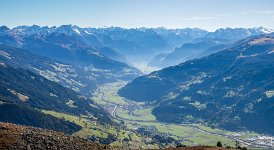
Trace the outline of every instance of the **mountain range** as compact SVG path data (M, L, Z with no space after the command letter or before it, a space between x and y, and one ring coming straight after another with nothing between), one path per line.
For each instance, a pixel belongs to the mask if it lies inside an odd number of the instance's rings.
M10 30L5 27L1 27L0 38L2 55L2 59L8 61L14 65L20 65L20 67L24 67L33 71L53 81L58 82L65 86L83 94L90 94L96 86L108 82L113 82L119 80L130 80L142 74L140 71L126 64L114 59L126 59L114 51L110 48L106 47L95 48L88 44L86 39L78 35L73 26L62 26L55 30L57 32L51 32L51 28L34 26L29 27L23 26ZM13 47L19 48L20 49L11 48ZM109 58L113 56L113 59ZM10 56L12 57L5 57Z
M126 128L122 125L118 125L114 119L118 109L126 108L131 106L119 106L111 103L111 108L104 108L92 100L93 92L103 84L124 81L129 83L118 91L119 95L133 101L142 102L142 107L153 107L151 112L159 122L180 124L185 123L201 123L213 127L223 128L234 131L240 131L247 130L274 135L273 121L274 75L274 35L271 30L264 28L232 28L219 29L213 32L195 28L176 29L156 28L136 28L128 29L116 27L102 28L83 28L72 25L64 25L57 27L43 27L35 25L31 26L19 26L11 29L5 26L0 27L0 121L44 128L71 134L86 130L87 126L80 122L68 121L61 117L55 117L44 112L46 111L73 117L85 118L86 123L95 123L89 127L92 132L100 133L101 142L110 143L114 142L120 138L128 141L130 136L126 137ZM156 138L152 139L151 143L176 143L176 140L166 135L157 134ZM149 66L161 69L145 75L135 66L143 63ZM97 128L96 123L103 125L111 131L104 132L101 128ZM138 132L130 130L131 137L136 136ZM120 101L125 99L117 99L107 95L109 99ZM96 136L89 136L93 141ZM135 103L127 101L130 105Z
M177 46L172 52L168 53L164 53L156 55L149 63L150 66L155 66L160 68L167 67L179 64L188 60L190 60L203 57L217 52L229 47L231 45L232 45L239 40L250 36L252 36L257 35L274 32L271 30L267 29L261 27L257 28L234 28L236 29L229 28L223 29L219 29L214 32L208 32L202 36L189 40L185 40L185 43L181 42L182 44L181 46Z
M230 43L249 36L272 32L272 30L260 27L258 28L234 28L236 29L229 28L221 29L211 32L196 28L173 29L159 28L138 28L126 29L117 27L101 28L83 28L73 25L64 25L57 27L42 27L35 25L31 26L20 26L10 29L5 26L0 27L0 43L28 50L35 54L46 56L58 60L69 63L75 63L84 65L91 62L93 66L102 69L110 69L106 66L113 66L113 62L109 61L108 58L132 65L142 62L148 63L148 65L163 68L171 65L175 65L185 59L178 59L177 61L169 63L168 60L173 59L171 55L166 58L157 59L159 54L162 55L166 53L173 55L179 55L183 58L196 58L197 53L205 52L208 47L202 49L192 55L192 51L195 51L195 47L188 50L191 54L177 53L180 49L184 49L184 44L198 44L202 42L215 43L213 46ZM205 53L198 56L200 57L209 53ZM100 58L95 58L99 56L105 56Z
M249 37L239 41L228 48L221 51L199 59L190 60L175 66L169 67L149 74L145 76L138 77L118 91L120 95L132 100L138 101L153 102L156 106L152 112L159 121L168 123L203 122L215 127L219 127L231 130L253 130L261 133L274 134L273 121L273 112L274 68L274 34L268 34Z

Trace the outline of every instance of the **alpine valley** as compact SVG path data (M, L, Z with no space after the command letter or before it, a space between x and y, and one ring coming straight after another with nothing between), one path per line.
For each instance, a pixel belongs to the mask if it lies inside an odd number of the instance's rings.
M197 28L167 29L162 27L158 28L127 28L114 27L98 28L80 27L73 25L64 25L51 27L35 25L31 26L19 26L12 28L4 26L0 27L0 122L0 133L9 138L5 139L0 137L0 141L10 142L21 141L13 145L4 145L8 149L13 149L18 145L32 149L45 147L58 149L58 143L63 147L84 148L83 143L91 147L95 145L96 149L158 149L162 148L194 146L215 146L218 141L227 148L237 147L254 149L271 149L274 133L274 31L263 27L253 28L222 28L212 32ZM38 144L28 143L35 140ZM9 136L15 134L18 139ZM67 146L65 139L71 142ZM208 147L214 149L217 147Z

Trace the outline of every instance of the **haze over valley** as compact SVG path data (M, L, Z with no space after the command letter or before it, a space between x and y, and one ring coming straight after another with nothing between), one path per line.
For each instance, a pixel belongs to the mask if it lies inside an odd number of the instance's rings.
M168 148L183 149L273 149L274 127L274 21L272 7L273 2L268 0L260 2L251 1L239 2L234 1L221 3L213 0L190 2L175 1L171 2L163 1L156 2L134 1L130 3L122 0L112 2L91 0L80 3L72 0L64 4L51 1L38 3L30 0L24 3L15 0L14 2L3 1L3 5L14 10L2 15L0 30L0 149L92 149L162 149ZM34 10L22 8L35 8L40 19L33 15ZM196 6L197 2L201 3L204 7ZM104 7L108 12L97 9ZM24 10L25 15L21 14L19 10ZM45 8L53 8L51 12Z

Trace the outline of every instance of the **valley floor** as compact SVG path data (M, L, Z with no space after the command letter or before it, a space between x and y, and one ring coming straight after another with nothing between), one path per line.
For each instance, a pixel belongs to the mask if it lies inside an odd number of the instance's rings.
M183 124L169 124L163 123L156 121L156 119L151 113L153 106L152 104L139 103L125 99L121 97L116 92L127 83L120 80L120 82L110 83L104 85L100 87L93 93L94 97L92 98L95 102L99 104L109 111L113 118L120 121L123 121L128 129L132 130L136 130L139 128L143 128L147 129L151 131L162 135L171 137L181 142L182 144L190 146L199 145L205 145L216 146L217 141L221 141L224 146L235 146L235 141L238 141L241 145L256 149L259 148L273 148L272 141L273 137L262 135L252 132L232 132L220 129L214 129L207 126L203 124L193 124L189 123Z
M204 124L195 124L191 123L179 124L170 124L159 122L156 119L151 113L154 106L153 104L146 104L142 102L136 102L120 97L116 92L127 83L123 81L105 84L96 89L91 99L101 106L110 113L113 119L120 127L102 124L96 122L96 118L93 116L76 116L50 111L42 110L44 113L73 122L82 127L82 129L74 134L74 135L86 138L92 141L96 141L102 143L109 144L114 147L125 147L131 149L155 149L172 147L176 147L177 144L171 141L171 143L163 143L158 138L156 143L154 137L158 135L166 138L170 137L181 143L182 145L191 146L201 146L205 145L210 146L215 146L218 141L222 142L223 146L228 146L235 147L235 141L239 142L241 146L245 146L251 149L273 149L272 142L273 137L262 135L252 132L244 131L246 132L233 132L209 127ZM140 132L140 128L144 133Z

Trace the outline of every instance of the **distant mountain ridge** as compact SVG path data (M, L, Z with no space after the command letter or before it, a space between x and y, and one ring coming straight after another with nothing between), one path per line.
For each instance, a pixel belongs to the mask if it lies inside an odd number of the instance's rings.
M214 53L220 51L236 42L241 39L251 36L269 33L273 32L274 30L268 29L261 27L258 28L236 28L232 29L232 28L219 29L213 32L208 32L202 36L196 38L191 40L185 40L189 42L185 42L181 44L181 45L175 48L173 52L164 54L160 54L152 59L149 63L150 66L154 66L162 68L179 64L188 60L190 60L203 57Z
M79 59L88 59L82 55L88 56L90 50L94 54L96 53L114 60L130 64L148 62L155 58L149 65L159 67L165 67L176 64L185 58L195 58L198 56L191 56L182 54L175 54L181 56L182 55L182 58L173 63L163 62L157 59L159 54L170 53L176 48L178 48L187 43L199 43L205 41L219 41L228 42L235 41L248 36L274 32L272 30L261 27L257 28L234 28L219 29L214 32L208 32L208 31L196 28L171 29L161 28L134 28L128 29L116 27L102 28L83 28L73 25L62 25L58 27L42 27L35 25L31 26L20 26L10 29L5 26L0 27L0 43L1 43L29 50L33 53L54 58L61 61L66 62L66 59L61 59L63 56L71 61L79 62ZM65 51L69 51L69 55L64 55ZM107 67L105 66L100 66L105 63L99 63L101 65L96 67ZM210 54L212 52L200 54L203 56L206 54Z
M74 26L68 25L64 25L57 28L56 27L48 28L50 27L28 26L21 26L10 29L4 26L0 28L0 43L7 45L1 47L6 53L13 53L13 58L10 59L11 63L15 59L17 64L24 64L25 67L28 66L28 68L53 81L59 82L63 85L83 94L90 94L96 86L108 82L113 82L117 80L130 80L142 74L139 70L124 63L121 61L126 61L125 57L112 49L106 46L98 48L93 46L91 38L88 33L81 35L77 32L81 28ZM44 62L40 66L32 61L30 60L40 60ZM17 50L12 48L8 48L8 46L20 48L22 50ZM22 51L29 51L31 54ZM48 57L49 59L44 58L40 56ZM10 51L7 52L5 48ZM31 65L37 66L35 68Z

